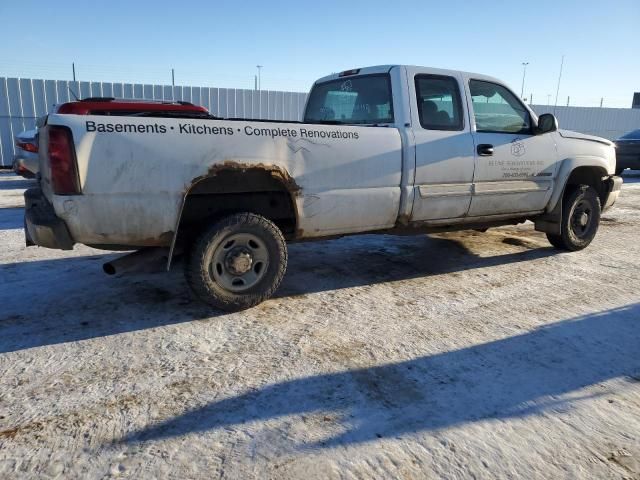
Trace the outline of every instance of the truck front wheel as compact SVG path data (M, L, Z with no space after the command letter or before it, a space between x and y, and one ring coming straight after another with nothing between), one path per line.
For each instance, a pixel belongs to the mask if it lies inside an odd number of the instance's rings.
M195 294L207 303L217 308L227 311L238 311L252 307L271 297L280 284L285 272L287 263L287 248L284 237L276 225L265 217L251 213L239 213L224 218L202 233L193 245L186 263L186 279Z
M586 248L591 242L595 236L599 226L601 210L600 200L595 189L587 185L581 185L573 191L568 192L563 200L563 206L561 224L561 232L559 235L553 234L546 234L550 243L557 248L570 251L576 251Z

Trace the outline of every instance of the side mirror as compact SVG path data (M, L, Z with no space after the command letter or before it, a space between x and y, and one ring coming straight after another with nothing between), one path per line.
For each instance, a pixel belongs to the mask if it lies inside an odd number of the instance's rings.
M558 122L555 116L549 113L541 114L538 120L538 124L536 130L536 134L542 134L552 132L558 130Z

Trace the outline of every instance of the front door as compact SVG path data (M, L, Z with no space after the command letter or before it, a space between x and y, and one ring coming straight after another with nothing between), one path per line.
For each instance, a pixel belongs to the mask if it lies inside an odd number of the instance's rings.
M417 101L417 108L413 112L413 118L416 162L413 203L411 222L465 217L469 209L473 187L474 153L474 146L468 121L465 121L464 94L461 90L461 77L436 74L422 74L418 72L410 72L409 78L414 81L410 85L411 97Z
M470 79L468 85L475 128L473 132L475 156L474 192L469 211L469 217L499 214L523 213L543 210L548 202L552 192L557 168L553 135L534 135L531 115L519 99L504 86L487 81Z

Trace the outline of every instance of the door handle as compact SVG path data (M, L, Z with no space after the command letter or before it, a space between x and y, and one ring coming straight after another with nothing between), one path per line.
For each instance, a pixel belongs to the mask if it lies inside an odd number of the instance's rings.
M494 153L494 149L493 145L489 144L479 144L477 147L477 152L479 156L492 156Z

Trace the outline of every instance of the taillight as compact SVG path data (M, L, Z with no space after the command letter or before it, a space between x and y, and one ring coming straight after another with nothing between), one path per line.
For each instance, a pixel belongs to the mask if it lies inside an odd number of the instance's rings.
M34 153L38 153L38 147L35 143L21 142L16 142L16 146L21 149L30 152Z
M75 151L71 131L65 127L50 125L48 131L48 154L51 171L51 182L54 194L63 195L80 194L79 183L76 164Z

